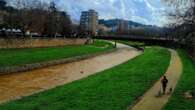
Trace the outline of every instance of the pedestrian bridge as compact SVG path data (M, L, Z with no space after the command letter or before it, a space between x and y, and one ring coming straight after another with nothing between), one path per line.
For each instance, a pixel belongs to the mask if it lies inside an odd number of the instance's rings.
M148 45L171 45L171 44L176 42L178 40L168 37L146 37L138 36L122 35L101 35L93 37L93 38L97 39L112 40L125 40L134 41L143 42L147 44Z

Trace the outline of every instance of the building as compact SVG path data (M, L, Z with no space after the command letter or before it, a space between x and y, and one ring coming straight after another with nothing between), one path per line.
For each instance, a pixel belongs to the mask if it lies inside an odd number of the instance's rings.
M88 32L89 34L96 35L97 34L98 26L98 13L94 10L89 10L87 11L83 11L81 15L80 22L80 26L82 31Z
M128 21L120 19L117 19L117 30L120 32L124 32L129 30L129 26Z
M99 24L98 27L98 35L103 35L110 31L110 29L104 25L103 24Z
M98 30L109 31L109 28L106 26L101 24L99 25L98 26Z

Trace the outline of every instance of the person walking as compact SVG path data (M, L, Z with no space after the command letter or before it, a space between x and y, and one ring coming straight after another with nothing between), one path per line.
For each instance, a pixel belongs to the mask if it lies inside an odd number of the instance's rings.
M166 89L168 81L169 80L165 77L167 76L163 76L162 80L161 81L162 86L163 90L163 96L166 92Z

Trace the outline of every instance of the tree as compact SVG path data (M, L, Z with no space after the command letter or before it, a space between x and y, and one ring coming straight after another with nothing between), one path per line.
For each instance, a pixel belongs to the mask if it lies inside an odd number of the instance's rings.
M185 23L187 23L191 24L195 22L195 9L194 11L195 7L195 0L161 0L163 1L168 5L171 7L168 13L169 18L173 21L175 21L174 23L178 25Z
M7 4L5 0L0 0L0 10L1 10L5 9L6 5Z
M180 26L183 25L188 25L192 27L191 29L193 29L190 31L194 31L195 19L195 0L163 0L167 5L171 6L171 8L172 10L168 12L168 16L169 20L171 20L173 24L171 25L174 27Z
M57 36L55 35L59 32L60 28L59 26L60 24L59 25L60 15L56 7L56 6L55 2L52 1L49 6L47 16L46 14L46 18L45 21L46 19L44 33L48 35L49 36Z
M73 26L70 18L69 15L68 16L66 12L61 12L61 17L59 22L61 26L60 27L62 28L61 32L64 36L69 37L70 37L72 33L74 30L73 31Z
M16 7L6 7L7 13L9 13L5 16L5 23L6 27L11 29L15 28L16 29L20 29L22 32L24 37L26 37L26 32L28 31L37 33L51 37L53 37L57 35L63 35L70 36L72 33L72 23L70 17L66 12L62 12L57 9L55 2L51 2L50 4L44 3L39 0L28 0L30 1L24 0L16 0L14 6ZM13 10L8 10L8 9L12 9Z
M170 8L174 10L168 13L168 17L169 17L172 22L173 20L172 28L176 31L172 32L172 36L176 37L179 41L179 43L180 43L184 44L187 50L189 50L189 52L193 52L195 57L195 44L194 46L195 41L193 41L195 36L195 0L162 0L170 6L172 7Z

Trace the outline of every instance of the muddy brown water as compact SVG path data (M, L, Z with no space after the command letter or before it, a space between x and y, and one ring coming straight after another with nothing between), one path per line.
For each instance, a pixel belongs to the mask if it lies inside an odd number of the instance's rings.
M88 76L112 67L118 65L127 61L137 56L142 53L132 48L122 44L118 44L117 46L118 50L114 52L87 59L76 62L58 65L26 72L22 72L13 74L4 75L0 76L0 103L4 103L10 101L10 100L14 100L22 98L24 96L28 96L38 92L53 88L60 85L66 84L71 82Z

